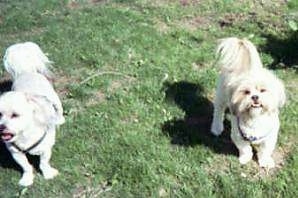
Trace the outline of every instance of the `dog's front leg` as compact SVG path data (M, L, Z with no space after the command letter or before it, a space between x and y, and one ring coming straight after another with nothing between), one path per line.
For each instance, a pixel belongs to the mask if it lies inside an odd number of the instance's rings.
M33 172L33 168L30 164L25 154L18 152L13 152L12 155L16 162L20 165L23 170L23 174L21 179L19 181L19 185L24 186L29 186L33 184L34 175Z
M49 163L51 157L52 151L51 153L51 148L50 148L46 150L40 155L40 166L39 166L42 172L45 179L51 179L58 175L59 171L52 167L51 167Z
M250 144L248 143L243 144L239 144L235 143L235 144L237 147L239 151L239 160L240 164L245 164L247 163L252 159L253 155L252 148Z
M273 137L268 140L264 141L266 142L261 143L257 149L258 162L260 167L269 168L273 168L275 167L275 163L273 157L272 159L272 154L275 148L275 147L277 140L277 136L275 137Z
M239 160L240 164L245 164L249 162L252 158L253 156L252 145L251 147L250 142L244 141L239 137L236 134L235 130L232 129L231 136L231 138L238 149L239 153Z

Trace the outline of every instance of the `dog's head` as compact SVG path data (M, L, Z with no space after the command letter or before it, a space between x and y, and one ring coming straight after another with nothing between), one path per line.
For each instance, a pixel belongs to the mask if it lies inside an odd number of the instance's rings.
M32 122L33 118L33 108L29 103L27 98L24 93L18 92L7 92L0 97L0 131L1 137L3 141L13 141L22 131L27 129Z
M232 111L235 115L246 114L253 117L266 113L270 113L278 111L278 109L284 105L285 101L285 94L284 87L280 80L275 77L271 72L265 70L261 70L259 74L248 75L243 78L241 78L233 83L231 97L231 102L230 106Z
M20 92L12 91L3 94L0 98L0 134L3 141L9 142L13 142L18 136L23 134L27 130L35 128L42 129L46 127L54 115L56 115L51 105L46 102L43 98L38 96L34 96Z

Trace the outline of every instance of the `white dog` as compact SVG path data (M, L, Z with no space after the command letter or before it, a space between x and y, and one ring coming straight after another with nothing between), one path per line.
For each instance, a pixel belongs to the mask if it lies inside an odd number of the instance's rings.
M222 39L217 49L218 59L218 63L221 69L214 105L214 111L213 120L211 128L211 132L215 135L220 135L224 129L223 122L225 109L228 107L231 113L231 137L239 152L239 160L241 164L245 164L251 160L253 156L252 147L257 151L258 162L261 167L271 168L275 166L272 154L276 144L280 125L279 120L279 110L284 104L286 98L283 83L268 70L263 67L257 50L251 42L245 39L231 38Z
M40 169L46 179L51 179L57 175L58 171L50 166L49 162L51 155L51 149L55 142L55 134L56 126L64 123L63 110L59 97L46 77L50 77L51 72L48 68L50 62L41 50L38 45L30 42L11 45L6 51L4 58L4 65L7 71L12 75L13 79L12 91L4 93L0 98L0 130L1 138L17 163L23 168L23 174L19 184L23 186L30 186L33 182L33 168L28 161L26 155L27 153L40 156Z

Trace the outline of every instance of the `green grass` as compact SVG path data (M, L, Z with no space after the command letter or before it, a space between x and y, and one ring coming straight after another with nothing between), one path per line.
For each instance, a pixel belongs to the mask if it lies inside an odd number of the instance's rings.
M23 1L0 1L0 50L3 56L5 49L11 44L29 40L38 43L54 63L57 76L55 86L62 99L66 116L66 122L58 131L56 144L53 150L52 163L61 173L55 180L47 181L37 172L33 187L23 189L16 184L21 176L20 170L1 145L0 151L0 197L252 197L297 197L298 168L297 148L298 110L297 68L298 64L297 33L292 31L287 24L287 17L295 18L293 11L296 4L287 5L280 0L261 4L256 1L212 0L199 1L137 0L67 1L39 1L35 0ZM278 167L267 174L258 168L256 160L245 166L240 166L237 157L237 151L226 134L219 139L209 135L209 129L214 91L217 77L217 70L214 66L214 49L217 39L227 36L249 37L259 48L264 64L284 80L287 89L288 103L281 113L281 130L275 156L278 162Z

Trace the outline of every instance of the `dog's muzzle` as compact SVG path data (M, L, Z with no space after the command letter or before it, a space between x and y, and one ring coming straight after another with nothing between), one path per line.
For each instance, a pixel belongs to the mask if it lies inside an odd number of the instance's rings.
M7 127L5 125L1 124L0 127L0 135L2 140L5 141L10 141L14 136L14 134L10 133L11 132L7 131Z

